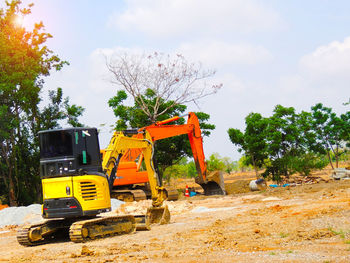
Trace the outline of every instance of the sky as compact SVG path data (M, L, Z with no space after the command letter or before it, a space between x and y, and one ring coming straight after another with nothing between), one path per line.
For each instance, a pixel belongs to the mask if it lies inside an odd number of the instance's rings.
M297 112L308 110L317 103L322 103L339 114L349 110L349 106L342 105L350 99L350 1L332 0L271 0L267 1L251 0L105 0L98 1L86 0L31 0L22 4L33 2L32 14L23 21L24 26L29 27L35 22L43 21L47 32L54 36L46 43L61 59L69 61L70 65L59 72L54 72L46 79L42 96L47 98L47 91L62 87L65 95L70 97L70 101L87 109L80 121L89 126L101 128L100 137L101 148L106 147L112 133L109 127L117 121L107 103L120 87L113 85L105 63L104 54L108 56L120 50L130 51L161 52L168 54L183 54L188 61L201 62L204 68L216 70L216 75L210 81L224 84L217 94L202 99L197 106L189 104L188 111L202 111L211 115L210 123L217 125L210 137L203 140L206 157L215 152L238 161L240 155L229 139L227 132L229 128L245 129L245 117L252 112L258 112L267 117L271 115L276 104L295 108Z

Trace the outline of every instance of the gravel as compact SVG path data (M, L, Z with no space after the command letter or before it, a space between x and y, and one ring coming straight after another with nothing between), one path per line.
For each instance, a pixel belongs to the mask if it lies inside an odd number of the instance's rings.
M30 224L42 221L43 219L41 215L42 211L41 210L41 205L39 204L33 204L28 206L12 207L5 208L1 210L0 211L0 228L11 225L15 225ZM111 205L112 211L116 210L120 205L124 203L125 202L115 199L111 199Z
M0 227L2 227L10 225L19 225L27 223L33 223L38 222L42 220L41 213L41 205L39 204L33 204L28 206L14 207L10 207L0 210Z
M121 206L119 205L126 203L117 199L111 199L111 210L114 211L118 208Z

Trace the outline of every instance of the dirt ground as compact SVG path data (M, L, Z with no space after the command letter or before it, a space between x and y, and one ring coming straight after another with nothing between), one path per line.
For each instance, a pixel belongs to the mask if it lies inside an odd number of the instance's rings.
M190 198L183 198L174 202L167 202L171 213L171 223L167 225L153 226L151 231L139 231L132 234L112 237L80 244L76 244L67 240L35 247L21 247L16 240L16 228L8 227L0 230L0 262L304 262L350 262L350 179L341 181L321 181L317 183L291 187L280 187L257 192L251 192L211 197L197 196ZM120 208L117 213L121 214L125 212L139 212L149 205L148 201L132 203Z

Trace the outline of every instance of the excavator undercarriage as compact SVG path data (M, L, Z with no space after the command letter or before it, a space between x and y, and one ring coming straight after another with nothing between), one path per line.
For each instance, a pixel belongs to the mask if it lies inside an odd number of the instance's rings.
M85 242L89 240L111 236L131 233L136 231L136 221L134 216L128 215L130 216L96 217L90 219L82 218L55 220L48 220L41 223L25 226L18 231L17 236L18 243L24 246L33 246L40 245L54 241L60 238L66 238L69 236L70 240L76 243Z

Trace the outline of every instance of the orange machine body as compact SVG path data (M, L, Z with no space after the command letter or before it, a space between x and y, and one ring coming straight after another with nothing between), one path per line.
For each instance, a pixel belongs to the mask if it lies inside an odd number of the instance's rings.
M182 125L163 125L175 121L182 117L178 116L162 121L160 121L152 125L140 128L138 134L133 135L133 137L140 138L143 136L142 131L147 130L152 138L153 142L159 140L184 134L187 134L188 136L197 170L198 176L197 182L201 184L206 182L207 166L203 149L203 141L198 119L194 112L189 112L187 123ZM125 152L120 161L117 172L117 178L114 182L114 186L126 185L126 182L133 184L139 184L144 183L147 179L147 175L144 175L144 172L140 171L139 172L142 160L142 152L138 149L130 149Z
M115 186L121 186L137 184L143 184L148 182L148 175L146 171L139 171L139 168L137 167L137 163L130 161L132 162L121 162L119 163L117 172L116 177L113 184Z

